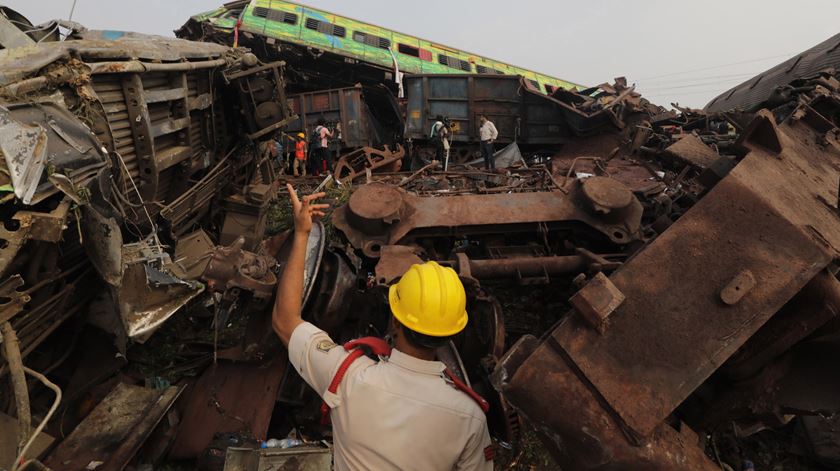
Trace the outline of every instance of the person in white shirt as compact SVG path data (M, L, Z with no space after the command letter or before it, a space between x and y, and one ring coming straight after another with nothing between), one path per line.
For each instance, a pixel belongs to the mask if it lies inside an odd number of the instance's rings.
M494 149L494 142L498 136L498 132L493 122L489 121L485 115L480 115L480 127L479 132L481 144L481 152L484 159L485 169L491 170L495 169L495 164L493 159Z
M337 345L326 332L300 318L307 242L314 218L324 217L328 205L317 202L326 195L320 192L299 199L292 185L286 185L291 199L295 223L291 252L279 282L272 317L272 327L289 352L289 360L299 374L324 400L322 412L332 423L336 471L492 471L494 452L485 417L489 405L457 379L436 356L436 350L464 328L468 321L465 290L455 271L431 261L412 266L388 292L394 347L383 347L379 362L365 356L351 356L352 347Z

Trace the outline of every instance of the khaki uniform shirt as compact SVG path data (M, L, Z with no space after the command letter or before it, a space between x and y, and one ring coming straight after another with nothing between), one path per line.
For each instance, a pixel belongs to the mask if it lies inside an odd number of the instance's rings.
M443 376L444 364L436 361L424 361L394 350L389 359L376 362L364 356L353 362L335 395L326 390L348 352L336 345L325 332L309 323L303 323L294 330L289 343L289 359L303 378L332 408L331 415L334 439L335 470L339 471L350 470L416 470L420 471L477 470L493 471L491 443L484 414L474 400L448 383Z

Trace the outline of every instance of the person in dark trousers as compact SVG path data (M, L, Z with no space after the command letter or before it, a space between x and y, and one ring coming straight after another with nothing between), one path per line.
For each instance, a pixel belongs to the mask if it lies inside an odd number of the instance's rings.
M430 137L435 146L435 159L439 162L443 162L447 148L448 148L449 130L446 119L443 116L439 115L435 117L435 121L430 131Z
M329 150L329 139L335 135L326 127L326 123L323 118L319 118L318 123L314 131L316 136L316 140L319 146L316 150L318 154L315 164L317 167L318 174L320 174L325 165L325 170L328 174L332 174L332 161L331 154Z
M293 169L293 174L295 177L300 176L306 176L306 165L307 155L305 133L299 133L294 144L294 161L292 165Z
M493 122L489 121L485 115L480 115L480 127L479 132L481 144L481 152L484 159L485 169L490 170L495 170L495 163L493 158L494 150L494 142L498 136L498 132Z

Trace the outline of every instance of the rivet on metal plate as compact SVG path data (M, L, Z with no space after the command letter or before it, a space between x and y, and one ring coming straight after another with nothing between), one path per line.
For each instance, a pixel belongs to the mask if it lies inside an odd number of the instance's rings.
M727 286L722 289L720 293L720 297L723 302L728 305L733 305L739 302L755 285L756 281L752 273L748 270L744 270L734 277Z

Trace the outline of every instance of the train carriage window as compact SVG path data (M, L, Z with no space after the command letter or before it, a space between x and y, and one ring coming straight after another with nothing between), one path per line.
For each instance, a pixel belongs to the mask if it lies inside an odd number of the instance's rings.
M430 51L416 47L400 43L398 43L398 52L407 55L418 58L424 61L432 61L432 55Z
M398 46L398 51L403 54L415 57L420 57L420 48L414 47L400 43Z
M279 10L262 7L255 7L253 11L253 15L259 17L266 18L267 20L285 23L291 25L296 25L298 22L298 15L293 13Z
M536 89L539 90L540 88L540 86L538 82L534 80L530 80L529 78L528 82Z
M476 69L477 73L482 74L494 74L501 75L505 74L502 71L492 68L477 64Z
M306 28L317 31L324 34L340 37L346 37L346 28L341 26L307 17L305 24Z
M362 32L357 31L353 33L353 39L357 42L365 44L369 46L376 47L384 49L390 49L391 45L391 41L389 39L369 34Z
M448 66L455 69L459 69L468 72L472 72L471 64L467 61L462 60L457 58L439 54L438 59L439 64Z
M548 94L552 94L556 91L556 87L553 86L549 84L545 84L544 86L546 91Z

